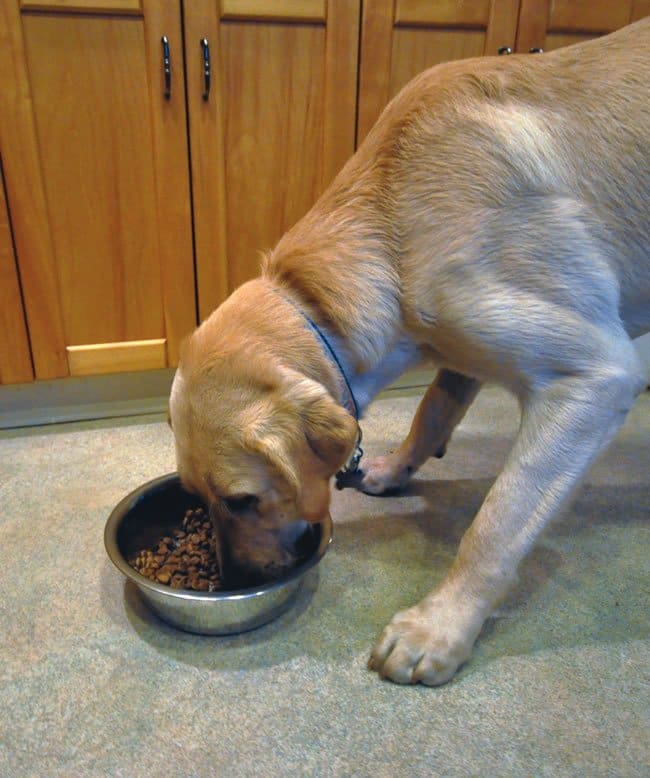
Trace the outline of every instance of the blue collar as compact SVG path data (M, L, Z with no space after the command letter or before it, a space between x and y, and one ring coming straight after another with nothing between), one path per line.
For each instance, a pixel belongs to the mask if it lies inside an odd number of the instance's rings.
M323 332L315 322L289 297L280 288L274 287L274 291L281 295L285 300L291 304L304 320L309 329L313 332L320 344L326 354L336 366L342 378L347 391L349 402L344 403L344 407L352 414L357 422L359 421L359 409L346 373L333 347Z

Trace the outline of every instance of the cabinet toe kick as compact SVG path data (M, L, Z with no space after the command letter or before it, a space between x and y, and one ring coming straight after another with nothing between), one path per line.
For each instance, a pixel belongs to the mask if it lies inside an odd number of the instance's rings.
M158 369L167 367L166 338L157 339L78 345L69 346L66 348L70 375L77 376L130 371Z

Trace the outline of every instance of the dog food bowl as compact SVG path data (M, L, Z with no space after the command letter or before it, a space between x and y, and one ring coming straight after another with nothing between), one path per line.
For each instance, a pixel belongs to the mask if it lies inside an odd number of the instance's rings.
M127 579L136 585L145 603L168 624L185 631L208 635L226 635L248 631L271 621L290 606L302 585L307 572L322 559L332 539L332 520L307 526L305 539L306 551L303 561L287 573L286 577L248 589L232 591L204 592L173 588L148 579L136 571L127 560L141 549L153 545L181 521L185 511L200 504L197 498L183 489L177 474L171 473L145 484L121 500L112 512L105 527L104 540L107 553L113 563Z

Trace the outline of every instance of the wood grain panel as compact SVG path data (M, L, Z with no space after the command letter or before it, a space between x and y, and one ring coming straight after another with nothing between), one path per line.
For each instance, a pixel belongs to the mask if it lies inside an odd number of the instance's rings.
M448 30L427 30L398 28L394 30L391 74L390 79L390 97L394 96L404 85L416 75L426 69L442 62L478 56L483 54L485 46L485 32L481 30L464 31Z
M185 31L197 277L200 319L204 319L234 288L259 273L262 251L271 249L284 232L300 219L354 150L360 0L327 0L325 21L295 24L291 16L264 21L219 18L222 7L211 0L195 0L185 19ZM203 36L209 39L215 77L209 101L201 100L202 74L198 43Z
M402 25L446 26L452 25L456 27L486 27L490 16L492 0L437 0L433 2L429 0L397 0L395 11L395 24Z
M374 124L390 98L390 79L393 29L394 23L394 0L376 0L363 3L359 73L359 89L357 127L357 146L362 142Z
M650 15L650 0L634 0L632 7L631 22L637 21Z
M325 74L323 120L323 144L320 189L324 190L353 153L355 146L355 118L357 103L358 47L360 22L360 2L353 0L328 0L328 21L325 60Z
M561 33L549 32L546 36L544 46L544 51L549 52L560 48L600 37L598 34L572 33Z
M197 322L194 266L185 84L182 72L184 56L180 14L177 3L154 0L144 0L146 53L148 72L154 76L150 79L151 107L151 121L154 144L153 160L155 176L157 221L158 227L158 258L162 287L162 301L168 365L175 366L178 362L180 343L192 330ZM161 34L163 30L168 38L172 68L172 90L170 99L164 98L164 77L161 65ZM196 62L200 56L200 48L195 41L194 57ZM193 96L198 97L198 89Z
M532 47L540 47L547 51L578 42L591 39L618 29L650 13L650 0L618 0L614 3L610 0L522 0L516 48L517 52L526 52Z
M21 0L21 8L27 10L35 10L94 13L123 13L136 14L141 12L141 0Z
M2 84L0 91L0 139L8 197L11 204L14 236L21 274L36 377L41 378L57 378L68 374L62 314L59 302L57 282L47 206L44 195L40 155L36 135L29 79L25 63L24 43L18 3L0 1L0 77Z
M0 384L27 382L33 380L33 373L27 332L11 232L1 167L0 168Z
M228 261L226 235L225 153L223 139L223 100L222 77L223 71L217 7L213 0L193 0L192 13L185 16L185 44L192 173L194 228L198 298L198 318L203 321L228 295ZM204 37L209 41L213 70L213 86L208 100L203 100L203 68L200 42Z
M520 53L527 53L531 48L536 47L546 49L546 38L550 9L551 0L521 0L521 3L515 50Z
M229 284L231 290L259 273L261 251L272 248L285 231L303 215L315 200L321 189L320 157L323 134L323 99L325 40L325 28L319 27L222 23L221 34L224 80L223 87L224 101L225 173L227 197L227 250L229 261Z
M255 20L309 21L317 21L324 22L326 18L327 0L221 0L221 18L227 20L241 20L246 19ZM354 0L348 0L351 4Z
M632 8L632 0L552 0L549 11L548 24L548 29L555 32L611 32L628 24L631 18Z
M167 365L165 339L153 339L144 341L132 341L117 343L109 343L89 344L81 346L68 346L67 351L71 376L95 375L100 374L165 368Z
M520 0L492 0L485 41L484 55L498 55L498 49L502 46L510 46L514 51L515 47L520 4Z
M67 345L156 338L164 335L154 175L154 148L150 119L151 110L142 19L81 16L68 17L31 15L24 18L27 55L58 276Z

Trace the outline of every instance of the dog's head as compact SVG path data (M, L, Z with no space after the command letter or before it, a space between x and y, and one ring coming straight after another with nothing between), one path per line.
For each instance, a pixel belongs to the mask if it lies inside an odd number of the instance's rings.
M356 442L357 424L351 415L335 402L323 385L280 363L277 357L277 344L272 348L250 336L235 349L218 347L198 330L185 350L174 380L170 400L170 422L175 438L178 470L184 487L200 495L209 506L216 533L222 571L229 585L274 577L295 562L301 552L296 522L318 522L329 518L329 479L345 464Z

